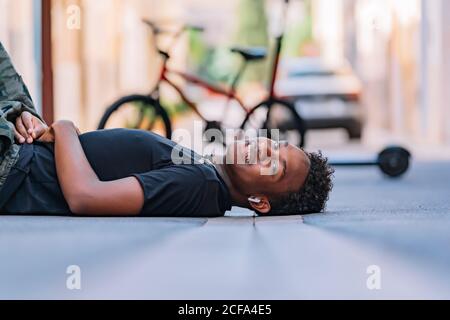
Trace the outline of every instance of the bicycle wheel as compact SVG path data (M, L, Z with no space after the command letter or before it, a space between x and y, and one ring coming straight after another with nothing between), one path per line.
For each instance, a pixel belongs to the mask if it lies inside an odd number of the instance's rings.
M296 146L303 147L305 143L306 127L303 120L291 104L283 100L273 99L264 102L251 110L247 115L241 127L247 135L250 130L256 132L260 129L268 130L266 132L262 132L269 138L279 138L279 140L287 141ZM278 137L273 136L273 130L277 130ZM259 137L262 133L258 131L258 135Z
M109 107L105 112L98 127L98 130L116 128L122 128L139 129L151 131L166 137L170 139L172 135L171 121L167 113L161 105L155 100L148 96L137 95L133 95L122 98Z

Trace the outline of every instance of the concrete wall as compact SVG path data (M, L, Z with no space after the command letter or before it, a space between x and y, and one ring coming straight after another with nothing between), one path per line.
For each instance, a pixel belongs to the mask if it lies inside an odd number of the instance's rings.
M445 125L445 132L444 137L446 144L450 145L450 58L450 21L447 19L450 14L450 1L443 1L444 5L444 8L441 14L447 18L442 20L443 24L444 52L443 71L444 69L444 81L442 85L444 86L444 105L446 106L446 110L443 117L446 120Z
M450 54L450 23L447 18L450 14L450 5L449 1L443 0L422 0L422 44L421 48L422 60L422 64L421 85L422 89L421 104L421 128L426 142L433 143L441 143L450 144L450 64L449 60Z
M33 4L33 0L22 0L18 1L10 0L0 0L0 40L11 55L15 66L18 71L23 77L28 87L38 110L40 110L40 79L39 75L40 65L40 57L37 53L40 48L36 48L36 43L39 43L39 30L35 30L35 20L36 16L33 11L37 9Z
M135 93L149 93L153 87L159 74L161 60L151 44L153 40L149 29L141 22L141 18L147 18L176 28L184 23L196 23L207 27L205 38L212 42L223 41L226 32L222 25L233 26L232 21L228 21L227 17L232 17L235 0L221 4L219 1L197 0L184 1L180 0L53 0L53 38L55 85L55 119L67 118L76 121L82 129L88 130L95 129L106 107L123 95ZM186 41L181 41L172 53L171 65L177 69L184 69L186 65ZM67 24L73 14L72 7L80 9L80 28L68 28ZM168 43L168 39L162 38L160 42L164 49ZM165 92L164 97L174 97L173 92Z
M64 118L71 119L79 124L81 128L86 130L95 129L102 114L108 105L122 95L138 92L148 92L151 86L150 76L158 66L156 53L151 50L149 39L150 34L140 21L141 16L149 17L149 13L155 12L155 1L146 1L130 0L126 1L110 0L54 0L52 12L53 26L53 38L55 86L55 118L60 119ZM69 23L78 7L80 21L79 28Z
M441 144L450 145L450 61L450 23L448 19L450 12L450 2L446 0L331 0L325 5L320 1L315 2L317 37L322 45L323 53L327 58L331 54L339 55L344 52L345 57L352 62L365 85L364 98L367 111L369 132L383 130L392 136L429 144ZM344 29L342 40L343 48L331 46L333 38L339 38ZM329 10L332 1L336 8L343 3L344 10Z
M313 4L313 11L314 27L313 29L314 37L317 41L320 47L323 58L331 63L342 61L344 57L344 31L345 27L344 18L344 0L315 0L311 3Z

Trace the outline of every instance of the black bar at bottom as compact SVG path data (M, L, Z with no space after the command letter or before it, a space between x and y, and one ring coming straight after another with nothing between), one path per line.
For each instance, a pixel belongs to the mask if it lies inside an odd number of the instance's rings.
M182 319L186 320L217 319L301 319L307 309L323 314L325 310L330 310L334 315L339 314L346 315L354 302L350 301L237 301L164 301L159 301L37 301L19 302L21 301L0 302L2 312L8 306L19 315L29 311L34 313L46 312L51 304L58 305L70 311L72 315L81 317L87 313L82 306L98 307L101 312L109 311L120 317L128 317L134 312L138 313L142 310L146 315L145 319ZM364 308L367 303L367 310L371 310L371 315L381 317L385 315L385 308L381 308L381 304L393 306L399 302L391 301L379 301L375 302L360 301L355 302ZM401 301L402 314L417 307L421 303ZM32 304L32 308L22 308L21 304ZM434 311L439 305L435 302L432 307ZM428 311L430 307L423 309Z

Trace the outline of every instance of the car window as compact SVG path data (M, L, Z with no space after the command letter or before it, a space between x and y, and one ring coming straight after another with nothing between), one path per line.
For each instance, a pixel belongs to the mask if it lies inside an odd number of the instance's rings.
M316 77L325 76L323 77L333 76L337 74L336 72L332 71L296 71L292 72L289 72L288 76L291 78L304 77Z
M292 71L288 72L288 78L292 78L311 77L322 77L343 76L347 76L352 75L352 71L347 69L340 69L338 70L307 70L301 71L303 70Z

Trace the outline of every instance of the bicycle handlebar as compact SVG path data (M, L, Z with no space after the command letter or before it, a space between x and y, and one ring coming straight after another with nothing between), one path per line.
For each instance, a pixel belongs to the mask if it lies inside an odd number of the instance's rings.
M205 30L205 28L200 26L190 25L186 25L185 28L192 31L199 32L204 32Z
M166 61L170 58L169 51L176 43L184 32L190 30L196 32L203 32L204 28L200 26L190 25L187 24L176 30L161 29L156 23L147 19L142 19L142 22L151 28L154 35L157 36L163 34L171 34L172 39L171 43L166 50L161 50L158 46L157 41L153 42L156 50L164 57Z
M142 22L149 26L156 35L166 33L173 33L176 35L178 35L185 31L189 30L197 32L204 32L205 30L203 27L195 25L186 24L181 28L177 31L164 29L160 28L156 23L147 19L142 19Z

